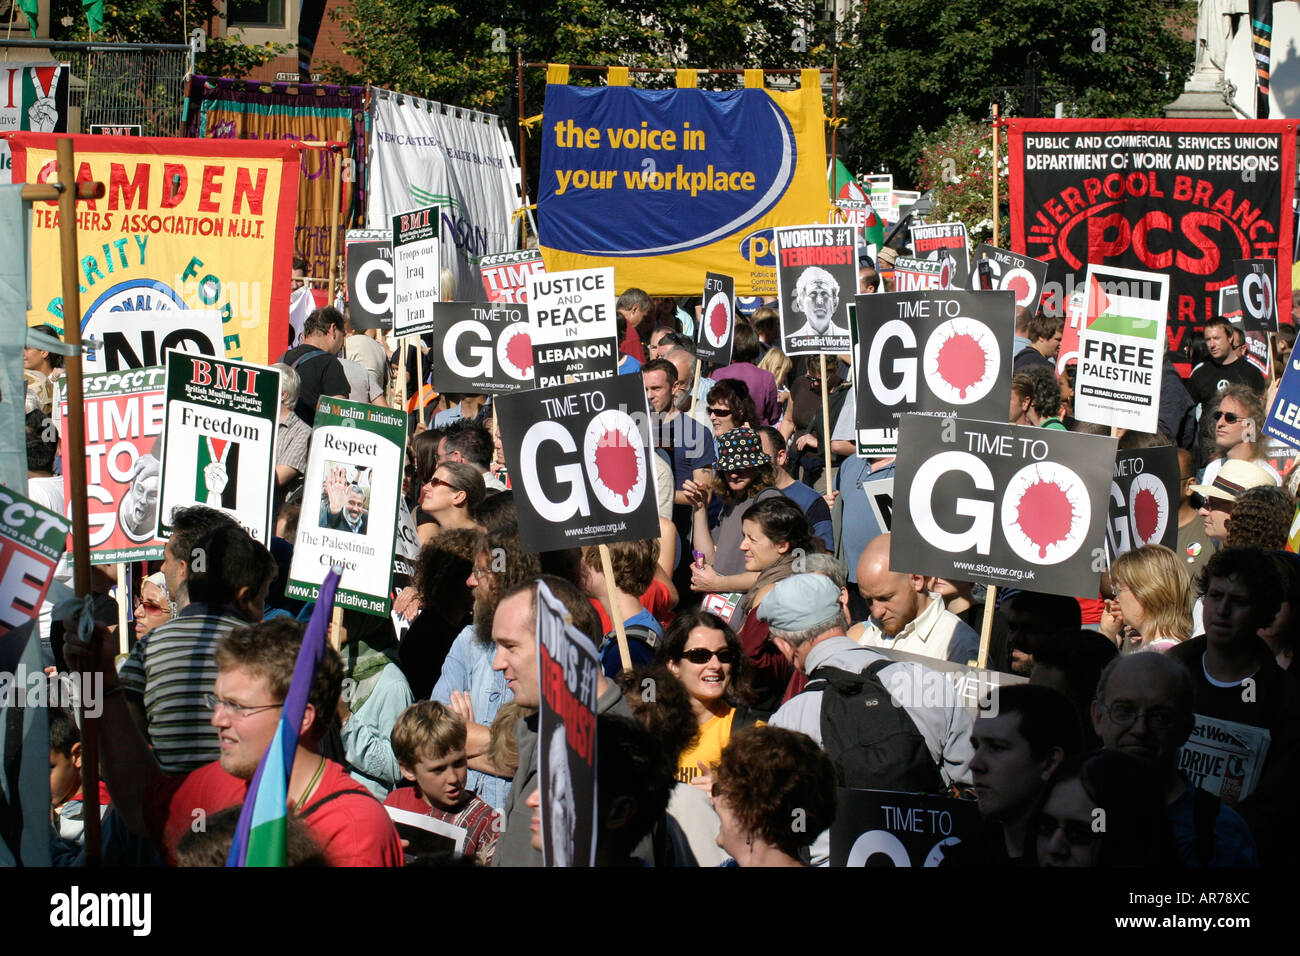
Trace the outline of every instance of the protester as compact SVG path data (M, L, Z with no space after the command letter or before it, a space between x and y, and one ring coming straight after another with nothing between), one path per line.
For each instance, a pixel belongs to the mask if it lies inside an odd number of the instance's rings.
M1034 314L1028 321L1026 329L1029 346L1017 352L1013 359L1013 375L1032 367L1044 367L1055 374L1055 360L1058 354L1063 334L1064 316L1049 316L1040 311Z
M458 462L443 461L435 470L432 476L425 482L420 491L419 506L421 511L435 520L440 529L459 529L472 530L478 526L473 515L487 494L480 473L470 465Z
M626 331L619 343L619 350L635 359L643 365L648 361L642 343L639 326L651 309L651 300L645 292L638 288L628 288L618 298L616 304L616 314L626 320Z
M69 852L84 846L85 804L82 783L82 764L83 756L80 730L72 711L62 707L49 707L49 778L51 817L58 839L69 846ZM101 816L107 811L112 801L101 779L99 804Z
M1259 635L1268 645L1280 667L1293 677L1300 676L1300 672L1292 668L1297 642L1297 632L1300 628L1300 557L1289 552L1275 551L1270 554L1282 584L1282 596L1281 603L1272 623L1268 627L1260 629Z
M1262 485L1241 491L1227 521L1227 536L1224 543L1227 547L1242 546L1255 547L1265 550L1280 550L1286 547L1291 522L1296 510L1296 501L1287 490L1269 485Z
M1192 506L1197 507L1202 518L1206 536L1219 548L1227 540L1229 521L1239 496L1248 488L1273 485L1272 476L1252 462L1229 458L1218 471L1213 483L1193 484L1190 489Z
M608 545L613 582L605 575L599 546L584 546L579 567L579 584L592 601L601 605L611 624L598 645L602 669L607 677L615 678L624 668L613 620L622 620L632 668L648 665L655 659L655 648L663 637L663 628L656 616L642 604L641 597L654 581L658 547L656 539L619 542ZM610 588L612 584L616 603L611 605Z
M981 816L985 823L982 839L983 865L1020 865L1027 855L1034 812L1042 798L1048 780L1063 761L1080 751L1080 730L1076 713L1065 696L1052 688L1029 685L1007 685L992 689L994 705L981 710L971 732L973 755L969 765Z
M1210 416L1214 426L1215 453L1204 469L1200 484L1211 485L1226 461L1233 460L1249 461L1268 472L1275 485L1281 485L1281 478L1265 457L1266 437L1263 431L1264 409L1260 394L1248 386L1230 383L1217 393L1217 406Z
M1145 764L1128 754L1108 750L1098 753L1077 755L1064 761L1053 774L1034 817L1035 840L1028 845L1033 849L1032 862L1049 867L1155 867L1176 865L1177 855L1161 795L1153 776Z
M392 726L391 745L404 779L414 783L415 787L402 787L391 792L384 801L385 806L428 816L465 831L464 854L483 866L490 866L499 834L496 811L466 787L468 768L465 749L466 729L464 721L441 703L422 701L408 707Z
M726 392L718 392L716 388L726 382L743 382L745 395L752 401L752 406L743 406L745 414L751 415L734 421L731 427L746 425L755 428L761 425L774 425L782 419L782 413L777 396L778 388L773 373L754 364L760 359L760 346L757 334L747 322L735 321L731 364L715 371L712 376L717 384L709 399L710 406L729 403L733 412L741 410L744 400L735 398ZM715 419L715 435L717 426Z
M300 391L301 385L298 373L289 365L278 363L274 366L281 372L281 397L276 439L276 461L275 466L278 502L282 500L299 485L306 473L308 453L311 440L311 427L294 413Z
M708 393L708 411L715 439L719 439L727 432L743 427L751 429L759 425L759 414L749 393L745 382L739 379L719 381Z
M811 487L793 478L785 468L788 461L786 441L775 427L765 426L757 430L764 452L772 463L775 487L798 506L804 513L812 527L813 533L819 537L828 551L834 550L834 531L831 513L824 497L816 493Z
M1178 456L1181 483L1178 516L1178 537L1176 550L1190 578L1194 578L1209 559L1214 549L1213 541L1206 533L1205 524L1198 509L1192 502L1193 494L1192 488L1196 481L1195 456L1186 448L1178 448Z
M929 590L930 579L923 576L892 571L890 565L891 534L882 534L869 543L859 559L857 577L859 590L870 611L870 617L849 630L849 636L865 646L893 649L963 664L976 659L979 647L979 634L944 606L943 598Z
M1101 674L1091 711L1092 723L1106 750L1127 753L1146 764L1160 785L1179 857L1183 866L1257 866L1255 842L1242 818L1213 795L1194 786L1179 769L1179 749L1188 741L1194 726L1194 686L1187 670L1175 662L1154 654L1113 660Z
M973 582L951 580L934 576L928 586L930 591L938 595L943 600L945 609L955 615L975 632L981 636L985 614L985 601L976 599ZM992 614L987 663L988 669L1007 672L1011 669L1009 651L1009 629L1005 614L995 607Z
M1187 389L1191 397L1200 407L1199 417L1203 424L1212 409L1217 393L1230 384L1243 385L1255 392L1262 394L1265 387L1263 376L1247 361L1242 361L1232 348L1232 324L1223 316L1217 316L1204 323L1204 341L1209 353L1208 359L1194 368L1187 384Z
M219 758L181 775L168 776L129 717L110 660L117 640L101 627L88 641L70 636L66 651L73 670L99 674L105 688L100 740L102 772L117 811L136 834L148 838L175 863L179 840L200 820L245 800L251 778L276 735L302 641L301 625L283 618L238 628L220 638L215 651L215 681L207 685L213 690L200 698L207 704L214 739L219 742ZM320 754L320 744L338 708L343 672L337 653L326 647L315 673L288 784L289 805L304 820L333 866L392 866L401 864L401 851L396 832L379 802L345 773L342 767Z
M450 402L449 407L437 413L434 417L432 426L437 429L446 429L457 422L464 420L473 422L479 418L488 399L486 394L465 393L448 396Z
M135 640L139 642L160 625L175 618L179 612L175 603L171 601L167 591L166 576L161 572L155 572L147 577L141 582L139 595L134 606L134 624Z
M345 321L341 313L332 307L326 307L312 312L304 324L301 344L290 349L278 360L296 371L300 380L298 398L293 412L309 426L314 425L317 402L321 396L343 399L349 398L351 388L343 368L337 357L346 338Z
M1027 676L1032 672L1039 645L1046 639L1058 634L1073 634L1081 629L1082 625L1079 603L1073 599L1060 595L1020 590L1008 597L1002 608L1007 618L1011 668L1014 673Z
M664 358L673 365L678 373L672 391L672 405L678 411L688 414L711 435L712 427L707 408L707 396L715 383L711 378L701 376L696 382L694 345L689 342L684 342L664 353Z
M796 574L776 584L759 607L759 618L770 626L772 639L795 668L809 677L808 687L785 704L768 720L769 726L800 730L829 751L839 786L937 793L954 782L969 783L971 717L944 676L913 662L894 662L869 648L856 645L845 633L846 625L839 590L831 580L818 574ZM813 846L812 863L823 866L829 859L829 834L822 832ZM837 728L833 739L823 738L823 726ZM894 706L868 706L864 701L883 703L886 696Z
M484 486L491 491L505 491L505 485L491 472L494 444L492 436L484 425L473 419L463 419L446 427L438 444L437 463L459 463L471 466L481 475Z
M422 547L417 560L410 590L419 596L417 608L422 608L401 637L398 652L398 662L416 701L428 698L441 673L455 636L472 621L473 592L465 585L477 555L484 547L480 532L472 529L449 529L438 533Z
M400 766L391 746L390 735L394 723L415 699L398 662L399 644L388 620L345 610L342 620L344 628L340 651L344 665L344 675L349 691L338 710L341 722L340 739L347 765L353 778L381 800L402 780Z
M1124 655L1141 650L1165 651L1192 636L1191 584L1186 572L1174 552L1158 544L1150 544L1126 552L1118 556L1111 565L1110 578L1115 598L1110 602L1102 619L1101 632L1114 641Z
M1017 373L1012 377L1011 390L1010 423L1042 427L1064 431L1065 427L1060 418L1061 406L1061 395L1060 386L1051 367L1032 364ZM1020 354L1037 354L1032 348Z
M775 727L755 727L737 732L721 755L712 786L714 805L721 821L718 843L739 866L804 866L799 854L820 834L828 830L835 817L835 773L830 760L818 744L805 734ZM791 820L800 818L806 826L792 827Z
M690 487L691 502L694 509L694 546L704 557L691 572L693 589L715 592L743 592L752 587L757 575L745 569L744 557L739 547L743 534L743 519L747 511L756 503L781 494L773 485L774 475L770 461L754 431L748 428L740 428L723 435L718 444L717 475L711 491L723 506L717 518L710 521L708 510L709 500L704 488Z
M1037 645L1029 678L1030 685L1054 689L1066 697L1075 712L1083 739L1082 751L1098 749L1102 743L1092 730L1090 708L1101 671L1120 654L1115 643L1098 632L1081 629L1073 633L1055 633L1041 639Z

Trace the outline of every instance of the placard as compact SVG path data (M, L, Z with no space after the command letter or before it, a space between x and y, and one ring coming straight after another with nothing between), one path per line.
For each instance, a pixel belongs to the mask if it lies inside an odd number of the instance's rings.
M531 276L545 274L546 269L540 250L533 249L486 255L479 260L482 281L487 300L493 302L523 303L528 301L528 281Z
M0 487L0 639L37 617L53 577L54 570L65 549L71 523L64 516L51 511L14 490Z
M1005 416L1011 376L1011 344L1014 322L1014 295L1010 292L932 291L857 295L856 310L863 361L858 370L859 387L855 389L858 429L897 428L900 416L911 412L948 417L960 412L963 417L995 421Z
M1048 266L1045 262L993 246L983 241L975 250L969 281L971 290L991 290L1010 291L1015 295L1015 306L1027 308L1031 317L1038 313Z
M782 349L787 356L847 353L851 347L847 307L856 293L858 252L855 230L845 225L810 225L774 229L773 243L776 251Z
M593 382L580 382L498 396L500 431L507 462L511 462L520 538L524 550L529 553L656 537L659 525L650 462L648 405L640 376L621 376Z
M732 355L735 314L735 283L733 277L716 273L708 272L705 280L701 318L697 326L697 358L720 367L730 364Z
M1253 259L1249 260L1234 260L1242 327L1247 346L1246 358L1267 381L1271 376L1271 359L1268 336L1277 333L1278 324L1276 259Z
M933 224L913 223L910 227L911 241L914 258L936 261L946 268L940 271L942 288L968 288L970 283L970 253L966 227L961 221Z
M538 387L615 377L618 365L616 300L613 267L529 275L528 297L534 355L535 377Z
M1196 714L1192 733L1179 752L1179 770L1196 786L1218 796L1223 803L1232 806L1249 797L1256 787L1269 750L1271 735L1268 729Z
M1149 544L1161 545L1176 551L1178 535L1178 512L1181 502L1181 473L1176 446L1162 446L1117 452L1111 484L1107 523L1107 544L1112 557Z
M440 256L439 233L440 226L439 207L430 206L392 216L393 282L393 333L398 336L422 333L432 328L432 304L440 299Z
M863 429L857 426L856 387L853 387L854 401L853 410L855 425L854 429L856 453L857 457L876 457L895 454L897 446L897 429L893 427L881 429ZM853 363L855 369L862 369L864 364L859 337L859 324L857 318L856 301L849 305L849 317Z
M224 511L258 541L268 546L273 533L272 516L276 445L281 386L278 369L172 351L167 353L165 387L166 399L158 537L170 538L174 510L198 504Z
M89 520L89 547L92 564L122 563L163 558L164 541L156 536L160 496L162 440L165 411L166 368L157 366L128 371L86 375L83 380L87 504ZM74 451L68 445L68 430L60 424L65 501L72 501L70 462ZM67 399L60 402L63 422L67 420Z
M348 316L354 330L387 329L392 326L394 273L392 259L392 234L381 230L348 230L345 235L346 271Z
M480 302L434 303L431 354L433 385L436 390L457 393L495 393L523 390L534 386L533 369L534 355L528 305L523 304Z
M538 727L538 764L543 865L549 867L595 866L598 834L597 795L597 689L600 672L599 653L589 637L567 622L568 613L543 581L537 584L538 683L540 696Z
M941 419L913 414L902 417L899 435L890 564L895 570L1074 596L1096 596L1104 563L1103 538L1116 444L1115 438L1039 428L953 418Z
M83 340L97 347L87 349L83 360L86 373L111 372L163 365L165 352L170 349L217 358L225 358L226 353L220 312L189 310L164 307L142 311L99 311L83 325Z
M894 180L892 174L869 174L861 177L860 181L869 188L869 203L882 220L888 220L894 217L895 208L894 191Z
M1278 386L1276 397L1266 416L1264 427L1265 434L1300 449L1300 357L1293 353L1288 359Z
M304 484L304 493L286 595L301 600L314 601L332 565L342 568L335 604L377 616L387 616L391 606L391 581L398 507L405 459L406 420L402 411L346 400L324 397L318 403Z
M976 838L981 826L978 803L913 793L837 788L837 811L830 832L830 865L842 867L937 867L945 864L945 857L959 846Z
M1159 406L1169 285L1168 276L1133 270L1088 265L1084 325L1081 329L1079 345L1080 356L1075 383L1074 416L1081 421L1153 433L1159 430Z
M894 263L895 292L947 289L951 284L951 270L948 270L947 281L944 276L944 264L936 260L923 260L910 257L898 256Z

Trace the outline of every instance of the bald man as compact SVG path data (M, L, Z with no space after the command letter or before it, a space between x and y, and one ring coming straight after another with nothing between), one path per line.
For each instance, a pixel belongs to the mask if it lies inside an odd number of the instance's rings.
M870 618L850 629L849 636L865 646L897 650L962 664L975 661L978 655L979 636L974 630L945 608L942 598L928 588L931 579L920 575L892 571L890 567L890 534L882 534L873 539L863 551L857 565L857 587L870 610Z

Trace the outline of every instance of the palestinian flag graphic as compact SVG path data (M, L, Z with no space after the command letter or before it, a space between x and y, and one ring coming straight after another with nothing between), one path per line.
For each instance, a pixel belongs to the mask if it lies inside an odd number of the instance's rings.
M200 435L198 440L197 463L195 474L195 500L201 503L208 502L210 506L232 509L236 508L238 482L239 442L213 436ZM209 501L209 495L218 492L220 499L219 504ZM209 470L213 465L213 480L210 487ZM224 471L225 480L223 484L218 476Z

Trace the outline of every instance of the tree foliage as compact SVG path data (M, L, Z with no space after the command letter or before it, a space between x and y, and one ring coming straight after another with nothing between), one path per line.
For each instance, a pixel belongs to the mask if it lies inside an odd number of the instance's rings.
M1066 116L1153 116L1178 96L1194 62L1193 43L1181 39L1181 30L1194 24L1195 6L1179 0L1075 0L1062 4L1045 4L1037 0L870 0L853 29L846 75L848 164L855 169L875 169L883 165L896 173L900 186L912 181L923 134L940 128L953 113L980 120L988 116L994 99L1014 112L1019 96L999 94L995 88L1024 85L1027 59L1032 52L1040 55L1038 85L1053 89L1043 108L1049 114L1057 98L1064 102Z
M1009 248L1010 219L1004 212L999 221L999 237L993 237L992 205L993 193L993 149L991 125L957 114L936 131L920 137L916 182L919 189L931 192L935 207L927 219L934 222L959 221L966 224L972 244L987 241L1004 248ZM999 206L1007 206L1008 166L1005 128L1000 133L998 172L999 180Z

